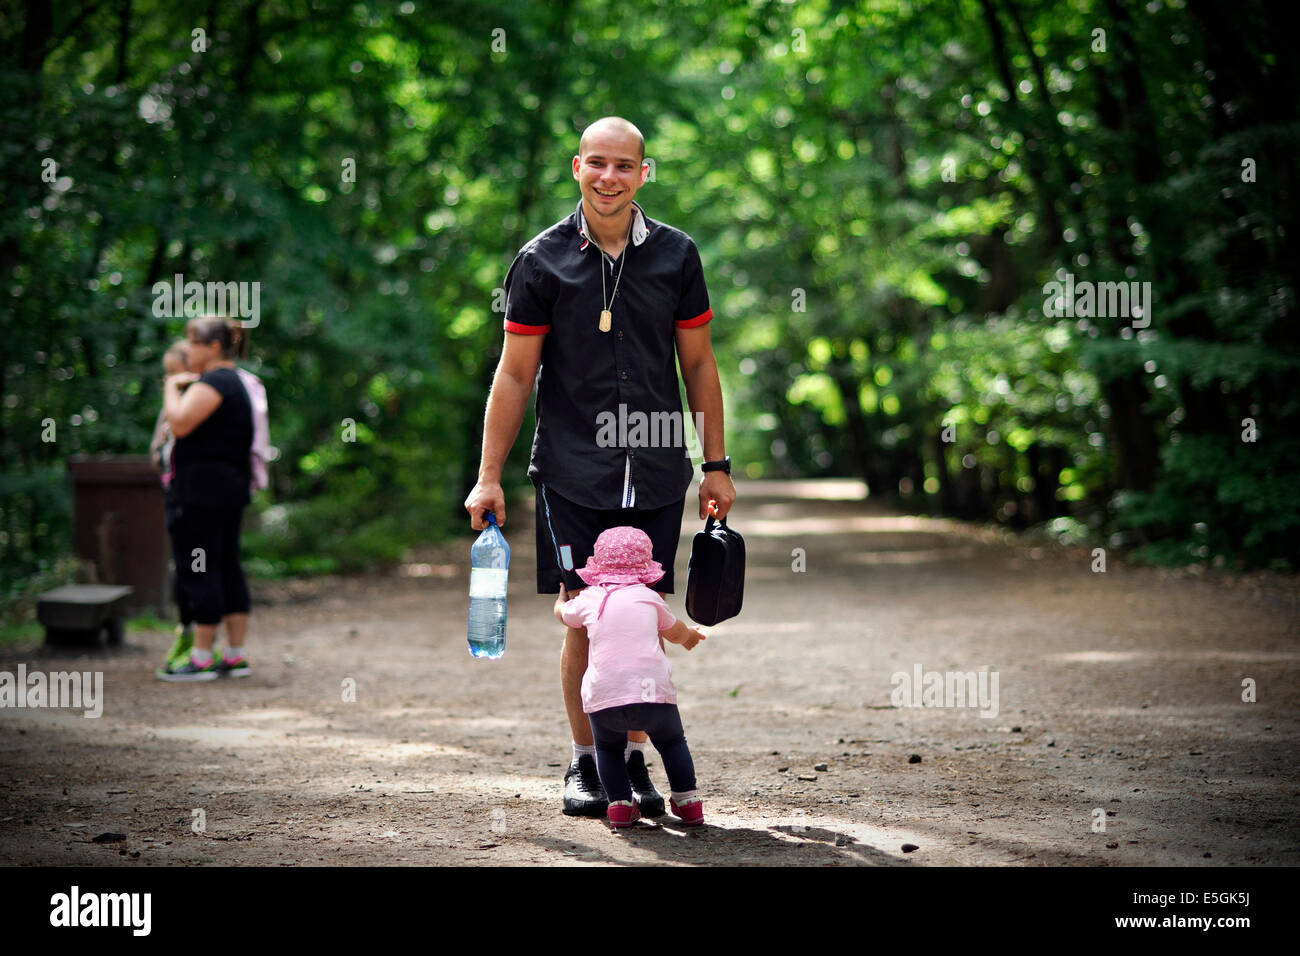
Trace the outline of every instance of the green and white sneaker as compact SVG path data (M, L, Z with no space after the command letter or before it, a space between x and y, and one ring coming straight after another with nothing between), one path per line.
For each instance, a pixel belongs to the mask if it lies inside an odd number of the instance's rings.
M156 676L161 680L173 682L192 682L216 680L218 676L218 664L216 655L205 664L199 664L187 655L182 658L175 659L156 672Z
M164 667L180 657L187 657L193 646L193 628L185 625L177 625L175 633L175 641L167 653L164 660Z

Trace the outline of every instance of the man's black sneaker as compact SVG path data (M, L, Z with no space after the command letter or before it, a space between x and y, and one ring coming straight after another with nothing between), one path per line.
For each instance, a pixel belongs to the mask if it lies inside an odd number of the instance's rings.
M608 805L607 797L600 782L595 760L592 755L583 754L567 769L564 780L563 814L573 816L605 817Z
M633 750L629 757L626 766L633 793L633 800L643 817L657 817L665 814L665 804L663 798L650 779L643 755L640 750Z

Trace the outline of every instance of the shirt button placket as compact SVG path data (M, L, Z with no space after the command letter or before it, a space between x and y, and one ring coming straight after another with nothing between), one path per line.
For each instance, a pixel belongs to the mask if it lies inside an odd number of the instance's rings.
M619 393L620 401L625 401L624 386L629 380L629 372L623 367L626 361L626 356L623 351L624 331L620 328L616 332L614 340L618 381L617 389ZM633 487L633 460L635 456L635 450L630 448L625 450L625 482L619 504L620 508L626 507ZM619 293L615 291L611 298L611 309L613 309ZM614 263L610 262L611 271Z

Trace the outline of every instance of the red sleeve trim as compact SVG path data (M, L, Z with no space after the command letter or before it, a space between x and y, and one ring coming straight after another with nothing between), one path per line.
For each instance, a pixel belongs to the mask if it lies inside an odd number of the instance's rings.
M522 334L531 335L543 334L549 332L551 327L550 324L543 326L526 325L508 320L504 320L504 327L506 331Z
M711 308L693 318L685 320L678 320L675 324L677 328L693 328L704 324L710 321L713 315Z

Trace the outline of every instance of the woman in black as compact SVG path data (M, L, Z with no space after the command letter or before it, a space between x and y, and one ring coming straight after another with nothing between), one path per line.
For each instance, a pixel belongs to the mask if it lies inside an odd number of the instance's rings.
M164 411L176 441L173 453L175 471L172 483L175 506L170 529L182 560L176 568L179 586L184 592L195 624L194 645L188 660L171 661L158 676L165 680L200 681L217 679L217 675L248 676L248 664L243 652L250 606L249 593L239 559L239 533L242 514L250 499L250 450L254 436L250 399L234 368L235 343L231 328L224 318L204 317L191 320L187 326L189 371L168 377L165 384ZM225 623L227 652L224 658L214 659L213 648L217 627Z

